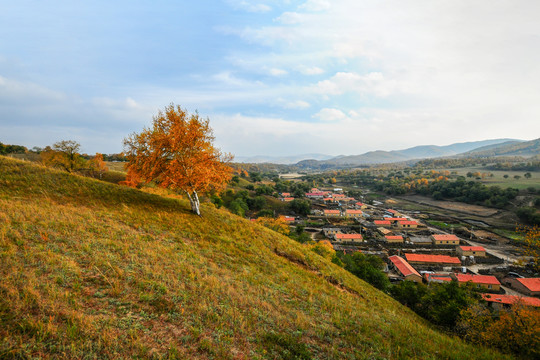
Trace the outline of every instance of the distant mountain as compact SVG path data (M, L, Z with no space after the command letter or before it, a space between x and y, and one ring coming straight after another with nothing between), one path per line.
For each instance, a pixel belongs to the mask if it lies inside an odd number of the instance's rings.
M236 156L235 159L236 162L245 163L262 163L285 164L294 164L304 160L313 160L322 161L334 158L333 156L322 154L301 154L303 155L280 156L266 156L262 155L250 156Z
M529 141L509 141L501 144L481 147L465 153L461 154L461 156L487 157L498 156L520 156L527 157L540 155L540 138Z
M509 139L494 139L489 140L470 142L457 143L444 146L430 145L423 145L401 150L385 151L373 151L358 155L346 156L342 156L322 161L315 162L311 161L307 162L305 161L295 164L302 168L324 168L348 166L354 166L389 163L400 162L412 160L450 156L453 156L480 148L490 147L502 144L511 144L515 145L521 143L521 140Z

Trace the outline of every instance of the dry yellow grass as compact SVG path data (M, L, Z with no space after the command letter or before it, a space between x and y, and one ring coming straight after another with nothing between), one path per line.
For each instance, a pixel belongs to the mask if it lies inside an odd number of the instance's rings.
M486 359L503 358L501 354L467 344L433 330L424 321L389 297L301 245L279 234L209 205L202 206L203 218L190 214L188 202L68 174L0 156L0 358L90 358L313 359L392 359L411 358Z

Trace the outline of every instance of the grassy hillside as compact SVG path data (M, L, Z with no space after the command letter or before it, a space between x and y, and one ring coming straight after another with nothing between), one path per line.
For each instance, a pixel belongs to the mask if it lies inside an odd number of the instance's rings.
M500 354L471 346L437 332L410 311L379 291L286 237L210 206L203 206L203 218L192 215L187 202L68 174L0 156L0 358L153 358L250 359L349 359L416 358L487 359L502 358Z

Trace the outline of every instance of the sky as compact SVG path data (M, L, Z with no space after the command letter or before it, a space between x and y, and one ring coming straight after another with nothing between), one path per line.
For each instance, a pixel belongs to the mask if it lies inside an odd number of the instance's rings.
M62 139L80 141L82 153L119 153L125 136L149 126L159 110L172 103L209 118L218 148L238 156L307 154L352 155L374 150L397 150L419 145L439 145L496 138L533 139L540 137L540 0L278 0L126 1L0 0L0 139L2 143L44 147Z

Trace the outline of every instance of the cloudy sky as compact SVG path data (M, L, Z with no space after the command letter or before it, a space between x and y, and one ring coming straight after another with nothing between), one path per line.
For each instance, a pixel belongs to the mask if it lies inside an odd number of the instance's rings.
M120 153L124 136L151 124L152 116L171 102L210 118L219 148L237 155L357 154L372 150L392 150L427 144L443 145L458 142L498 138L534 139L540 136L540 0L388 0L295 0L111 1L54 1L0 0L0 142L42 147L62 139L79 140L84 152Z

